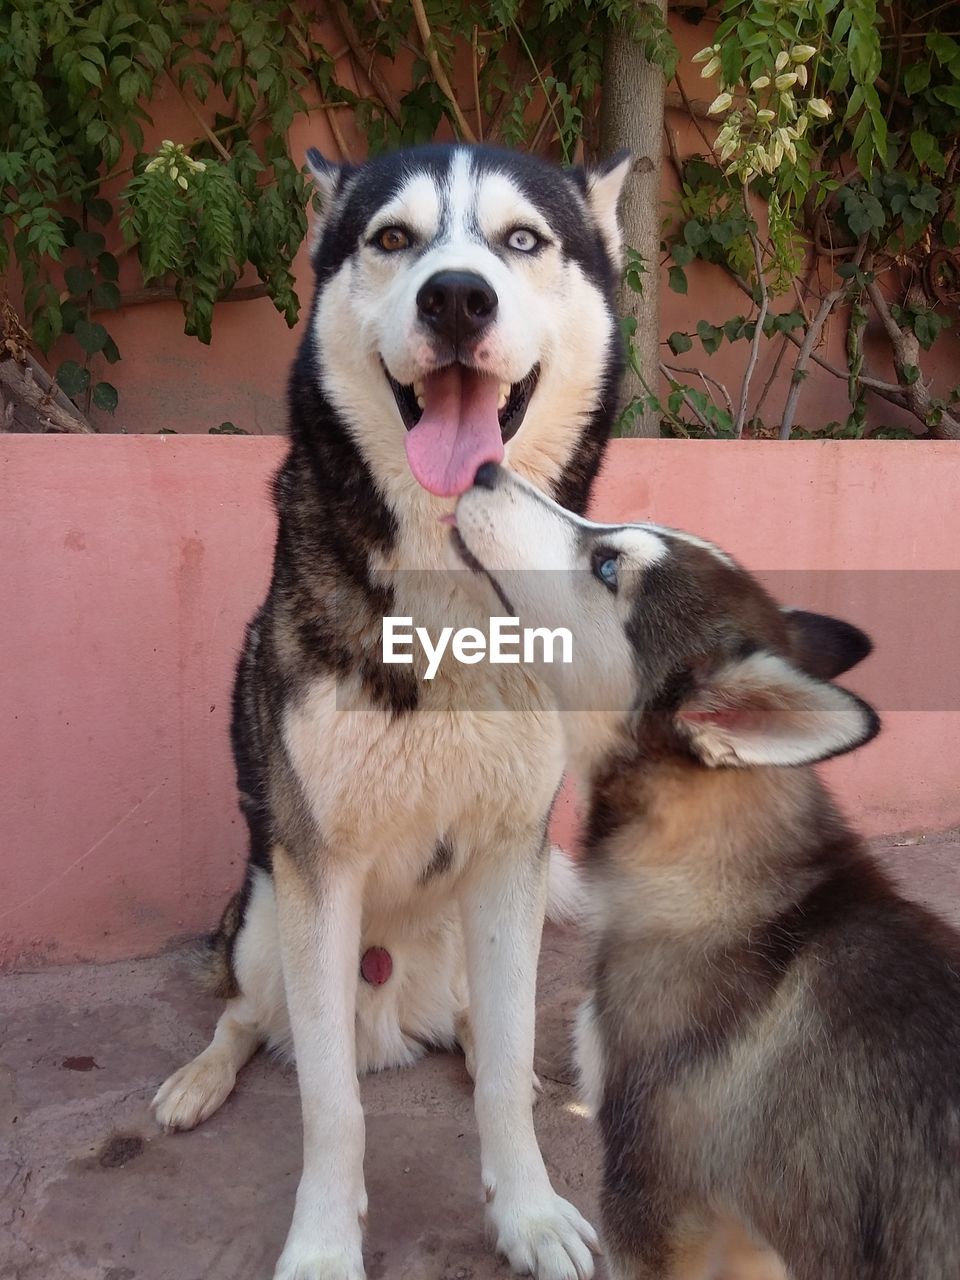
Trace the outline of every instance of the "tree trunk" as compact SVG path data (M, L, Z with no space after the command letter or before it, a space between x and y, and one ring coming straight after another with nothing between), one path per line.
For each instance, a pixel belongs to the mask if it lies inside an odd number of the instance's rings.
M629 368L622 387L621 407L658 390L659 381L660 337L659 313L660 187L662 164L665 80L661 68L647 61L640 45L621 27L608 32L604 50L600 131L602 152L606 157L626 147L634 154L634 170L627 180L621 206L625 243L642 255L646 269L642 296L622 285L620 299L622 314L637 319L634 347L643 381ZM644 407L629 426L627 434L654 437L659 435L659 413ZM655 0L662 13L666 14L666 0Z

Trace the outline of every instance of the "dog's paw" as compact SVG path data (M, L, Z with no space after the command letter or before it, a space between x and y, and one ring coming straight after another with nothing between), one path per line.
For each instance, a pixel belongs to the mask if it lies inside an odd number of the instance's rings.
M504 1205L496 1195L488 1207L488 1224L496 1252L505 1257L515 1272L542 1280L589 1280L594 1274L594 1255L599 1252L599 1242L595 1231L574 1206L552 1192L532 1200L516 1199Z
M360 1248L336 1248L315 1250L287 1245L274 1272L274 1280L366 1280Z
M164 1130L185 1130L193 1128L211 1116L222 1104L233 1089L236 1079L236 1073L231 1064L220 1054L206 1051L174 1073L162 1084L151 1104L157 1122Z

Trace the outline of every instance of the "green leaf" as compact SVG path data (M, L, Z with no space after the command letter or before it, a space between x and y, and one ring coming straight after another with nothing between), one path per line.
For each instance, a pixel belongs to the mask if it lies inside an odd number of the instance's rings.
M74 237L74 246L88 259L93 259L105 249L105 239L100 233L83 230L78 230Z
M907 96L915 96L927 88L930 82L931 74L929 63L918 62L907 67L903 77L903 86Z
M942 85L934 88L933 93L936 98L954 108L960 111L960 85Z
M108 338L107 342L105 343L101 353L108 363L113 364L117 362L120 358L120 352L115 342L112 338Z
M89 371L74 361L68 360L63 362L58 366L55 376L57 382L68 397L74 398L83 392L89 384L90 380Z
M113 207L109 201L101 198L93 198L85 202L85 207L89 217L102 224L108 224L113 216Z
M669 268L668 279L669 286L674 292L685 295L688 291L688 284L686 274L680 266L673 265Z
M686 244L695 249L704 244L710 237L710 230L694 219L686 223L683 234Z
M918 161L930 168L935 168L938 172L942 172L944 165L944 160L934 136L923 129L917 129L911 133L911 147Z
M697 323L697 333L704 349L709 354L714 354L722 342L724 334L723 329L702 320Z
M667 342L673 354L679 355L689 351L693 345L692 338L687 334L681 331L675 331L668 337Z
M912 385L918 381L921 372L918 366L908 364L903 366L901 371L904 382L908 385Z
M87 354L96 354L103 349L109 337L107 330L100 324L83 319L78 321L74 329L74 336L81 347Z
M115 256L109 253L101 253L98 257L97 261L100 274L104 280L113 281L117 280L119 272L119 265Z
M117 389L111 384L104 380L95 384L92 395L93 404L98 408L113 413L117 407L119 397Z
M693 260L696 255L694 249L688 244L678 242L671 247L671 254L677 266L682 267L689 265Z
M118 286L114 282L102 281L93 290L92 297L93 305L97 308L114 310L120 306L121 298Z
M960 46L950 37L938 32L931 32L927 34L926 41L927 46L934 54L941 65L945 65L960 53Z
M94 273L86 266L72 266L67 268L64 274L65 282L71 294L76 295L84 295L93 288L95 281Z

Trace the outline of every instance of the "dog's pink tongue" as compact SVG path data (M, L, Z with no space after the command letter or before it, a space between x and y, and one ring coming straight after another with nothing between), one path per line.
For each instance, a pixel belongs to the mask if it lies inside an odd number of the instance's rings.
M478 467L485 462L502 462L504 453L498 414L499 384L497 379L456 364L425 378L423 394L425 405L421 419L407 434L405 444L409 464L417 481L431 493L443 497L459 496L471 486Z

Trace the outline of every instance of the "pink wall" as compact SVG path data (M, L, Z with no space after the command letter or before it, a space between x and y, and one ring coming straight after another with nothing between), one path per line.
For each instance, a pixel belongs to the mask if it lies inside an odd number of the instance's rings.
M144 954L214 921L242 872L244 831L234 801L227 735L232 668L245 621L266 588L274 531L266 484L284 449L282 440L160 437L90 439L0 436L0 591L4 604L0 683L0 963L9 966ZM960 572L960 452L951 444L745 444L615 441L595 507L603 519L648 518L702 532L790 589L795 603L818 603L873 628L880 650L848 683L888 705L919 705L931 687L942 709L887 711L883 737L828 769L846 806L870 833L943 828L960 820L960 699L956 675L957 599L945 571ZM903 592L915 581L934 585L903 607ZM557 828L570 834L569 811Z

